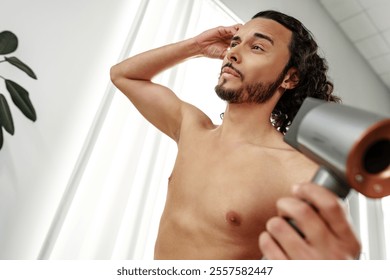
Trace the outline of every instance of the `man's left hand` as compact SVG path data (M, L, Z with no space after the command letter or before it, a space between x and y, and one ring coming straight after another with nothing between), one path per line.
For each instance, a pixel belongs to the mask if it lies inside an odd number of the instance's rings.
M292 190L292 196L282 198L277 201L277 207L278 215L270 219L266 225L266 230L259 236L259 245L265 259L340 259L355 259L359 257L361 246L359 241L353 230L352 226L347 216L344 202L331 192L323 187L310 183L295 185ZM287 219L291 219L304 235L303 237L290 225Z

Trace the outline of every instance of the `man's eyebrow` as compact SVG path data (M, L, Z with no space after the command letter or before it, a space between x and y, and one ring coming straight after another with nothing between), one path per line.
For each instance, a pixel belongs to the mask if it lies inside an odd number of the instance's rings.
M268 41L273 45L274 45L274 42L272 38L262 33L254 33L254 35L253 36L257 38L264 39ZM241 40L240 36L237 35L232 37L231 41L241 41Z
M254 37L260 38L261 39L265 39L269 41L273 46L274 44L274 42L271 37L268 36L264 34L260 33L254 33Z

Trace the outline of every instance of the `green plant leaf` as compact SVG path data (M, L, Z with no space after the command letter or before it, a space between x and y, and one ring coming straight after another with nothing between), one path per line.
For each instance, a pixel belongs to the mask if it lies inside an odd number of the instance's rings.
M8 54L14 52L17 48L18 44L18 40L15 34L9 31L4 31L0 33L0 54Z
M5 130L12 135L14 134L14 126L12 117L7 100L3 94L0 94L0 126L4 127Z
M14 57L4 57L6 61L23 71L29 76L34 79L38 79L37 78L35 74L32 69L20 60L18 58Z
M0 151L3 146L3 140L4 142L3 135L3 129L1 127L0 125Z
M2 148L3 144L3 137L2 128L0 125L0 150Z
M10 80L5 79L5 81L6 87L9 92L14 103L22 112L26 117L33 121L36 121L36 115L35 110L29 98L29 95L27 91L22 87L18 84Z

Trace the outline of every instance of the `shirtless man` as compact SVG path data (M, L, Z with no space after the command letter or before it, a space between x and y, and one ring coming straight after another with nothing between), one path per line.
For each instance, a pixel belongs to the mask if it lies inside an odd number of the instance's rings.
M111 80L130 100L145 118L177 143L178 154L169 183L165 208L161 218L155 249L155 259L276 259L353 259L359 255L360 245L349 223L342 205L334 195L322 187L309 183L318 166L283 142L283 132L289 120L293 118L304 98L309 95L328 100L336 100L331 94L332 86L326 79L316 83L311 81L312 71L321 72L320 77L325 77L326 66L316 53L317 46L309 34L297 20L277 12L268 11L258 14L246 24L215 28L204 32L196 37L148 51L127 59L111 68ZM179 99L170 89L151 81L155 75L187 59L200 56L223 59L221 73L215 90L220 97L227 102L222 124L217 126L199 109ZM302 44L303 40L315 47L315 53L305 45L305 53L311 53L320 64L307 69L296 56L303 54L300 46L300 54L292 53L292 45ZM288 120L279 117L286 115L278 101L287 94L295 103L295 113L287 113ZM302 239L283 217L291 217L306 237ZM296 88L303 88L304 93L293 93ZM274 117L274 122L269 121L272 112ZM315 210L304 201L311 202Z

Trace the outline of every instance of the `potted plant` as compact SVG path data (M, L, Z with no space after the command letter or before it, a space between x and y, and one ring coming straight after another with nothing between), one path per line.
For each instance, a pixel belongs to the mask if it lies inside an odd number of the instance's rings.
M8 63L13 66L16 67L24 72L30 77L37 80L37 78L32 69L23 62L14 56L5 56L15 51L18 46L18 40L15 34L9 31L4 31L0 33L0 55L4 56L0 59L0 63ZM30 100L28 91L17 83L11 80L6 78L0 74L0 80L4 80L6 88L13 102L27 118L35 122L37 118L35 110ZM6 96L0 91L0 149L2 148L4 140L3 135L3 129L13 136L15 130L12 116Z

